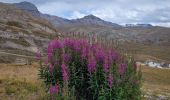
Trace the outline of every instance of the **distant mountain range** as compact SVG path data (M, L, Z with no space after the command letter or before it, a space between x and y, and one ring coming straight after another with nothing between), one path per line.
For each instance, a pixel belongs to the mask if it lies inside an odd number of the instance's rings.
M25 2L17 3L13 4L17 6L17 7L22 9L33 14L33 15L38 16L44 18L48 20L56 26L56 27L61 25L63 25L61 26L70 24L74 25L72 24L77 25L99 25L103 26L116 27L121 27L121 26L115 23L105 21L93 15L89 15L79 19L76 19L70 20L56 16L49 15L47 14L43 14L40 12L38 10L36 6L28 2L24 1Z
M19 3L14 3L14 5L23 10L30 13L35 16L43 18L49 21L56 27L59 32L64 33L77 32L89 34L89 33L93 33L103 37L103 36L107 38L108 39L112 39L120 41L125 41L139 43L144 43L159 44L163 44L170 45L170 28L158 27L157 25L156 27L149 24L127 24L124 26L122 26L118 24L106 21L103 20L93 15L89 15L85 16L82 18L70 20L56 16L53 15L43 14L39 11L38 10L36 6L28 2L23 2Z
M115 23L110 22L106 21L103 20L91 14L83 17L83 18L76 19L70 20L56 16L45 14L41 14L43 13L39 12L36 6L29 2L24 1L24 2L17 3L13 4L15 5L19 8L31 13L32 15L37 16L44 18L48 20L52 23L57 27L58 26L62 26L71 24L74 25L98 25L102 26L115 27L122 27L122 26ZM149 24L127 24L124 26L129 27L150 27L153 25Z

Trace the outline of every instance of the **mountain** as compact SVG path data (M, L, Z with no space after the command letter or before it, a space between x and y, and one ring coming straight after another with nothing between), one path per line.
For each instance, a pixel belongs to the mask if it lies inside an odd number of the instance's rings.
M107 38L108 39L112 39L120 41L125 41L139 43L161 44L165 44L168 45L170 41L170 28L159 27L155 27L149 24L127 24L126 27L124 27L115 23L105 21L93 15L89 15L85 16L82 18L70 20L56 16L49 15L47 14L43 14L40 12L38 10L35 5L32 4L28 2L23 2L19 3L13 4L20 8L29 12L33 15L36 16L43 18L49 21L57 28L59 32L64 33L74 32L77 33L93 33L103 37L103 36Z
M126 24L125 27L147 27L145 28L149 27L153 27L152 26L151 24Z
M40 17L48 20L54 25L57 27L61 25L61 26L66 25L82 25L80 24L87 25L97 25L101 26L116 27L121 27L120 25L110 22L105 21L93 15L89 15L79 19L76 19L70 20L56 16L54 16L46 14L42 14L42 13L38 11L37 7L33 4L29 2L23 1L25 2L15 3L14 4L15 6L23 10L31 13L32 15Z
M55 27L47 20L34 16L29 13L22 10L11 4L1 3L0 4L0 48L0 52L1 56L0 57L0 61L5 61L4 59L9 57L14 60L10 60L12 61L16 61L15 60L14 56L10 56L6 54L9 53L13 53L17 55L25 55L30 56L32 55L39 50L43 52L47 46L48 42L54 37L54 38L59 36L59 34Z
M47 22L53 30L54 30L58 29L56 33L60 33L65 35L69 35L71 33L83 33L89 35L87 36L91 36L91 34L96 34L98 38L103 38L110 41L117 41L115 42L120 44L123 49L126 48L130 49L124 51L131 51L136 53L143 54L151 55L156 57L170 60L170 57L166 57L170 52L170 28L161 27L157 26L152 26L149 24L137 24L131 27L131 26L124 27L119 25L115 23L105 21L93 15L88 15L82 18L70 20L56 16L41 13L36 7L36 6L28 2L23 2L21 3L17 3L13 4L13 8L15 5L16 9L17 9L26 14L24 18L18 15L16 15L22 18L18 19L21 22L28 23L31 18L31 23L35 23L38 21L33 21L32 19L40 20L41 24L39 23L34 25L33 28L37 27L42 24L42 23ZM30 32L31 30L32 34L37 34L38 36L37 32L32 32L32 28L28 28L29 24L26 28L25 26L24 29ZM46 34L45 36L50 33L41 30L41 32L38 32L40 36L41 34L45 32ZM4 18L7 18L14 19L10 17L14 15L10 14L12 15L5 14L9 16L5 16ZM30 16L33 16L30 18L26 18ZM6 8L7 12L9 11ZM27 5L27 8L26 6L22 5Z
M16 3L14 3L15 6L23 10L31 13L32 14L36 16L40 16L40 13L35 5L29 2L25 1L24 2Z
M43 18L49 21L56 27L60 26L61 25L67 25L72 24L72 21L71 21L67 19L56 16L45 14L40 13L40 16L39 17Z
M91 14L91 15L84 16L83 18L77 19L73 19L72 21L77 24L88 25L97 25L101 26L114 27L121 27L121 26L115 23L105 21Z

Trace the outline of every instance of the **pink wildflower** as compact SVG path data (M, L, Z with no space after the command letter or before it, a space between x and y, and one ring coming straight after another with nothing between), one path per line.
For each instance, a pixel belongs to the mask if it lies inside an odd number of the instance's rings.
M68 69L66 65L64 64L62 64L61 67L62 71L63 81L67 82L68 80Z
M49 90L49 91L51 95L56 94L60 93L59 92L60 87L59 86L58 84L55 85L50 87Z
M70 61L71 57L69 54L62 54L62 61L63 59L64 63L68 63Z
M95 71L96 67L96 61L94 57L92 55L88 60L88 69L89 73L93 73Z

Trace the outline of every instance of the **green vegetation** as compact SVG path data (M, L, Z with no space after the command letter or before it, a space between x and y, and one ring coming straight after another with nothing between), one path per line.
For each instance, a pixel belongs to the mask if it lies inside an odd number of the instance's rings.
M24 100L47 100L48 98L48 96L45 91L45 85L37 81L37 76L36 78L37 72L36 74L37 68L33 67L37 65L35 65L29 66L31 65L19 65L5 64L1 64L0 67L0 99L5 100ZM15 72L16 71L18 72Z
M153 98L157 98L161 95L166 97L166 99L164 100L169 100L170 98L170 69L164 69L152 68L144 66L142 66L141 69L143 74L141 75L143 75L142 80L143 81L142 88L144 95L151 94L149 95ZM147 97L146 100L148 100Z

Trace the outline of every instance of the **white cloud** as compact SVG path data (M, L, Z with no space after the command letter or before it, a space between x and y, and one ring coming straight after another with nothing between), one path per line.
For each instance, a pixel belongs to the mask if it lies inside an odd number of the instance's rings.
M78 11L74 11L71 16L70 19L72 19L81 18L85 16L85 14Z
M69 4L64 2L47 2L43 4L38 6L38 8L41 12L54 15L59 15L65 12L65 11L72 10Z

